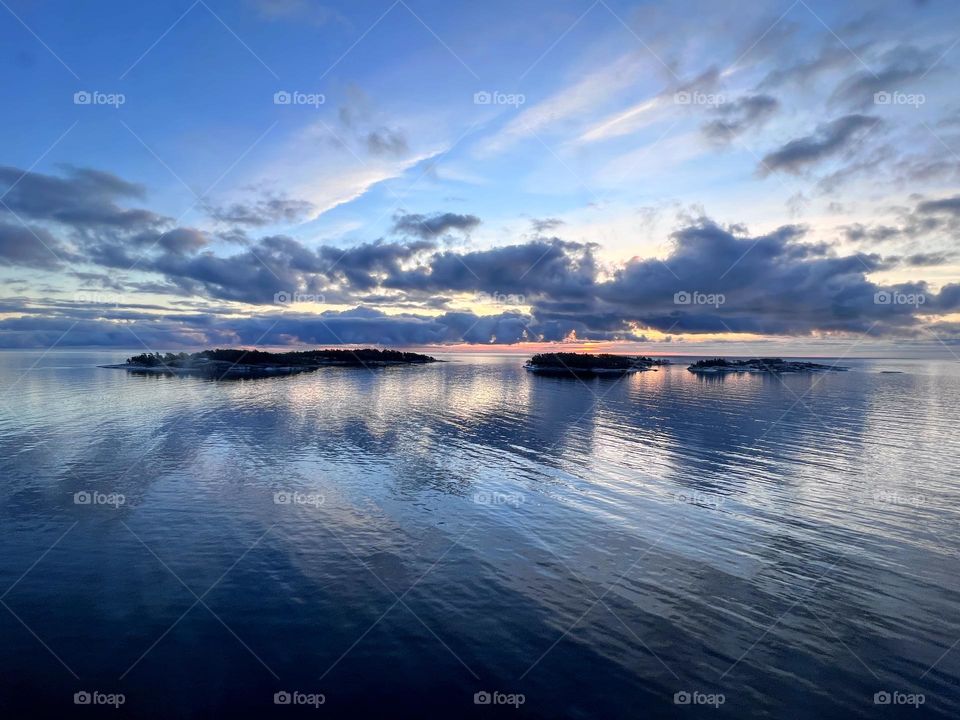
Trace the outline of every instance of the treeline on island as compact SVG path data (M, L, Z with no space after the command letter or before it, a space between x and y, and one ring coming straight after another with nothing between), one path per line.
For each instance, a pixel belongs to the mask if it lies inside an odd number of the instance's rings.
M843 371L848 369L835 364L829 365L805 361L788 361L781 358L754 358L746 360L731 360L723 358L700 359L688 366L688 370L695 373L755 372L775 374L803 372L826 371Z
M549 367L579 369L604 368L615 369L628 369L644 365L652 365L656 362L648 357L626 356L607 354L582 354L565 352L536 354L528 361L528 365L539 367Z
M710 359L703 359L692 363L691 367L724 367L732 365L726 358L712 358Z
M386 349L365 348L352 350L348 349L329 349L273 353L259 350L217 349L193 353L145 353L128 358L126 362L130 365L146 367L183 367L205 362L221 362L249 366L286 366L290 367L309 366L327 363L346 364L362 364L367 362L426 363L435 362L435 358L417 353Z

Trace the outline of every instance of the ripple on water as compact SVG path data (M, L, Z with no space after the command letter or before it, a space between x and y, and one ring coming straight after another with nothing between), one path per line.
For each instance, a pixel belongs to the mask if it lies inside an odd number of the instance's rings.
M530 376L514 358L470 357L423 368L333 369L287 378L221 384L193 378L140 377L94 367L118 357L53 352L27 373L37 354L0 353L0 380L18 386L15 404L0 408L0 515L11 532L0 535L0 581L9 586L74 522L74 527L6 600L63 658L85 659L84 679L110 684L169 627L194 599L164 565L199 594L222 576L208 603L243 643L198 607L130 674L132 688L162 705L174 680L187 688L166 709L261 707L274 681L245 645L287 682L313 688L332 665L320 688L364 706L368 677L380 677L401 706L419 696L423 711L469 714L471 694L481 687L527 692L533 716L671 716L673 693L683 689L725 692L729 700L717 716L871 717L873 693L882 688L929 692L928 711L945 716L956 711L960 655L945 652L960 634L960 589L956 580L960 374L957 364L904 362L902 375L879 375L882 364L852 361L852 371L819 376L702 378L677 365L623 379L580 382ZM72 692L72 680L20 626L11 624L0 657L11 670L2 687L43 683L51 694ZM84 489L122 493L127 502L117 509L74 505L73 493ZM219 682L235 689L228 699L204 700L200 693ZM119 627L102 656L91 641L105 627ZM298 493L301 499L277 503L277 493Z

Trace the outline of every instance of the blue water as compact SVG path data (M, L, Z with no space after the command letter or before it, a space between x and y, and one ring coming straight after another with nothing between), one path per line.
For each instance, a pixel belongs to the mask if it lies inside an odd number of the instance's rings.
M295 377L233 382L136 376L95 366L124 359L127 353L10 353L0 353L0 710L6 718L106 714L112 717L349 717L742 718L955 717L960 710L960 523L960 362L850 361L851 371L824 375L696 377L679 365L622 379L570 380L531 376L517 357L448 356L445 364L377 370L334 368ZM124 696L121 708L75 706L74 693L94 692ZM287 691L325 700L317 708L274 705L274 693ZM477 692L490 692L521 707L474 704ZM902 703L923 696L923 706L874 704L879 691Z

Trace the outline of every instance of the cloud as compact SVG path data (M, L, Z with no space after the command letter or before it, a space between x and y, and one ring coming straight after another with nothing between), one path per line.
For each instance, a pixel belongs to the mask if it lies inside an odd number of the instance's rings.
M862 56L870 46L867 44L859 45L852 48L839 43L825 42L814 57L806 57L792 64L779 65L769 72L758 85L758 89L763 90L781 89L789 85L805 87L811 84L822 75L844 68L856 62L856 56Z
M154 231L149 231L132 238L132 242L143 248L149 249L156 247L173 255L187 255L195 253L208 245L209 239L206 234L196 229L179 227L166 232L161 233Z
M401 177L418 166L443 155L449 149L441 133L434 128L429 137L417 135L418 121L408 121L395 113L377 112L369 98L358 87L350 86L345 92L347 99L338 109L336 122L325 115L326 111L294 132L271 154L271 158L255 175L255 181L270 187L280 179L290 196L310 202L312 220L333 209L361 198L377 186Z
M537 241L469 253L437 252L424 240L412 245L379 241L341 252L325 246L314 252L285 237L264 238L251 251L220 259L206 253L190 258L163 256L149 269L166 273L169 281L218 298L271 304L267 312L255 314L216 310L161 314L130 306L93 308L59 305L0 320L0 344L10 348L42 345L77 320L78 332L67 344L130 345L126 323L151 346L192 346L208 344L328 344L349 343L405 345L558 341L570 338L641 341L649 329L668 334L754 334L795 337L840 334L864 334L908 337L920 335L926 316L960 309L960 285L948 285L936 294L921 281L882 286L867 279L869 273L892 266L878 255L837 256L826 243L810 241L803 226L785 225L769 233L752 237L741 227L723 227L703 217L672 234L673 249L664 259L633 259L615 268L600 268L593 257L594 246L558 241ZM278 284L263 265L273 265L290 292L308 287L318 292L350 294L369 289L373 300L447 298L466 293L524 294L528 311L507 311L487 316L452 309L439 314L389 313L367 307L311 314L290 309L281 313L269 299ZM938 262L940 257L916 255L907 259L907 265ZM883 297L925 297L923 304L883 301ZM724 299L702 302L690 299L700 296Z
M620 97L632 85L643 70L643 58L636 53L628 53L596 70L591 71L571 81L558 91L537 103L527 106L514 116L493 136L481 144L480 151L483 155L500 152L528 137L541 135L569 125L582 126L585 120L589 120L591 112L606 106L612 98Z
M449 250L432 254L426 263L383 280L386 287L411 292L434 293L455 291L521 295L539 295L576 298L584 295L594 283L598 270L594 254L596 246L553 239L536 241L484 250L461 253Z
M896 149L889 144L885 144L866 150L858 156L852 149L846 164L842 164L838 169L821 177L817 182L816 187L821 194L832 195L841 187L856 178L865 176L877 179L894 179L894 173L889 170L895 166Z
M624 110L621 110L596 123L578 138L584 142L591 142L605 140L630 134L658 118L658 111L668 108L674 111L684 106L676 102L678 95L710 94L715 93L720 84L721 76L717 68L711 67L690 80L674 82L657 94Z
M884 290L905 290L909 285L885 288L869 281L865 275L881 266L877 256L833 256L826 244L805 242L805 228L788 225L760 237L750 237L703 219L673 234L674 250L662 261L650 259L632 261L619 271L613 280L598 287L598 296L614 314L666 332L743 332L776 335L805 335L828 332L861 333L871 329L892 334L916 325L915 306L876 304L875 294ZM701 304L675 305L673 296L678 292L722 295L725 301L717 307Z
M597 260L598 245L542 237L486 249L464 250L444 249L438 239L451 232L468 232L480 224L478 216L454 213L402 214L393 218L398 240L381 239L344 248L326 244L310 245L285 235L267 235L222 254L208 232L188 227L155 228L156 215L144 210L140 225L115 222L126 210L117 200L140 196L142 190L108 174L72 171L63 178L16 172L5 177L22 178L17 205L43 225L34 232L70 265L74 279L88 284L136 265L137 277L122 281L122 292L148 292L260 307L276 320L278 293L305 293L321 297L321 302L355 309L314 315L283 312L279 343L381 342L395 344L561 340L565 338L636 339L651 329L667 333L747 333L794 336L875 331L898 336L918 332L931 312L955 307L960 293L949 286L936 294L921 281L884 286L867 279L871 273L894 268L942 265L952 257L947 251L913 251L895 259L864 253L844 256L801 226L788 225L754 237L741 225L722 226L704 217L690 219L670 237L671 250L664 258L638 258L606 265ZM62 314L80 322L80 338L90 344L98 327L106 344L129 341L118 324L127 319L154 329L156 339L171 343L255 340L245 333L252 328L265 329L248 307L225 314L195 311L147 318L132 304L90 316L78 309L47 306L48 316L26 311L5 326L20 345L26 337L45 338ZM960 197L916 198L913 210L902 209L899 226L850 225L843 229L849 241L874 242L950 229L960 214ZM0 222L0 263L47 270L59 268L57 259L23 226ZM779 159L779 167L790 167L832 153L853 130L835 128L835 120L813 141ZM478 295L523 297L518 310L483 317L451 308ZM920 305L877 303L875 296L883 292L923 295L929 301ZM723 303L678 302L683 293L723 296ZM557 220L534 221L534 227L556 229ZM86 212L79 212L85 189L92 197ZM390 314L361 305L366 301L393 310Z
M943 249L943 244L952 244L952 236L960 230L960 196L929 200L919 199L914 209L896 208L898 219L897 224L882 224L866 225L859 222L839 228L848 242L863 244L878 244L899 241L916 241L921 240L928 245L920 254L911 246L912 253L905 261L914 258L918 261L909 263L920 267L920 258L953 258L954 254Z
M790 141L779 149L766 155L762 160L759 172L764 175L780 171L797 174L814 165L847 149L867 131L877 126L881 120L868 116L855 114L844 116L819 126L814 134Z
M843 227L842 229L847 240L857 243L868 242L883 242L901 235L902 229L886 225L880 225L868 227L860 223L855 224Z
M466 233L476 228L481 222L480 218L473 215L459 214L448 212L429 216L418 214L402 214L394 217L393 232L416 236L426 239L431 239L445 234L451 230L455 230Z
M422 254L435 249L435 244L428 239L418 241L397 243L380 240L342 250L324 246L319 249L318 254L324 264L323 272L328 280L340 283L355 291L366 291L380 286L380 277L396 277L402 273L402 265Z
M531 221L531 225L534 231L538 234L542 234L559 228L565 224L563 220L552 218L547 218L541 219L533 218Z
M584 323L551 321L542 324L534 317L513 312L483 317L467 312L451 312L439 315L391 314L360 307L345 311L330 311L319 314L278 313L236 318L210 314L159 315L154 312L64 305L57 307L48 306L15 318L0 318L0 348L48 347L59 340L59 347L83 347L92 346L126 348L141 344L158 351L225 345L324 345L354 344L400 346L440 345L453 343L510 344L533 340L561 340L575 332L582 339L599 340L624 338L642 341L642 336L590 330Z
M924 214L945 214L960 217L960 195L951 197L935 200L921 202L917 207L917 212Z
M751 236L741 227L725 228L703 218L673 234L673 251L661 259L635 259L615 268L602 268L594 257L595 246L556 240L541 240L471 252L438 251L426 240L414 244L375 242L344 250L324 247L312 252L287 237L266 238L249 252L218 259L207 254L150 266L173 282L190 283L220 299L267 303L278 287L309 292L337 293L341 302L358 299L363 292L427 306L427 299L477 293L523 296L538 335L557 339L574 330L578 336L626 337L639 335L647 328L676 333L752 333L774 335L865 332L872 328L887 334L910 332L918 326L924 307L877 304L876 294L883 291L928 294L934 308L936 296L922 283L907 283L886 287L867 280L867 274L892 267L877 254L835 255L827 243L806 240L807 229L789 224L762 236ZM698 293L725 297L719 305L677 302L678 293ZM907 263L933 262L933 258L917 256ZM510 334L501 326L497 338Z
M360 143L371 156L401 157L409 153L409 144L405 132L399 128L386 126L379 122L382 118L382 113L377 113L371 100L363 90L355 85L351 85L346 91L346 101L338 108L338 118L341 134Z
M368 132L365 141L368 151L373 155L379 156L384 155L399 157L406 155L409 151L407 140L402 131L384 127Z
M741 98L732 103L723 104L716 108L713 114L719 117L703 125L702 130L707 137L716 142L726 142L748 130L760 127L779 109L780 104L773 96L760 94Z
M0 193L5 207L0 207L0 212L8 210L22 217L38 220L48 220L88 229L97 228L129 229L163 224L167 219L148 210L123 208L116 203L121 200L143 198L146 190L140 185L127 182L112 174L90 169L65 166L63 176L48 175L0 165Z
M28 267L50 270L61 266L63 260L69 256L58 240L49 232L42 228L29 229L25 226L4 223L0 223L0 265Z
M538 338L561 339L574 331L578 337L635 338L647 328L676 333L754 333L774 335L805 335L827 332L863 332L875 325L884 333L907 332L917 327L922 307L876 304L875 294L885 290L930 294L932 308L936 298L922 282L885 288L866 279L868 273L891 267L877 255L834 256L827 244L807 241L805 228L789 224L765 235L750 237L742 227L724 228L702 218L672 235L673 249L664 259L634 259L616 268L601 268L593 255L597 246L552 239L468 252L438 251L431 241L387 242L382 240L345 249L322 246L313 251L289 237L264 237L245 251L224 258L176 244L142 260L137 269L162 275L169 284L190 295L273 307L276 292L302 292L325 296L327 303L350 304L371 296L378 302L430 307L446 305L448 298L466 294L523 296L531 316L503 318L494 331L486 319L464 335L451 335L419 316L397 326L381 316L335 316L345 337L362 337L351 323L378 328L379 337L398 343L403 327L407 343L438 341L503 342L508 337L518 338L521 323ZM723 295L725 301L717 306L677 303L677 293ZM313 324L314 334L296 335L302 341L325 337ZM936 260L918 255L907 262L915 265Z
M914 267L928 267L945 265L953 261L956 254L941 252L926 253L918 253L910 255L904 258L904 262L907 266Z
M226 224L259 227L280 223L294 223L300 220L315 210L315 206L309 201L284 197L266 196L250 202L239 202L224 206L208 206L207 211L211 218Z
M882 92L907 92L911 83L919 81L930 73L942 50L923 51L911 46L900 46L885 53L881 60L883 67L876 71L866 68L843 81L834 91L829 101L835 104L844 104L857 108L865 108L874 104L876 94Z

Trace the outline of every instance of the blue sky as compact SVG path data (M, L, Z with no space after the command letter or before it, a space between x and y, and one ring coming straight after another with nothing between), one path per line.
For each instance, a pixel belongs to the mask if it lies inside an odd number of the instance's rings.
M311 344L508 345L565 341L667 352L733 343L805 348L887 344L948 353L959 336L956 236L960 220L960 98L956 89L960 7L942 0L869 2L757 2L745 10L706 2L315 2L311 0L187 1L144 4L6 0L0 11L0 37L9 110L1 115L3 180L0 184L0 277L4 284L0 347L99 345Z

